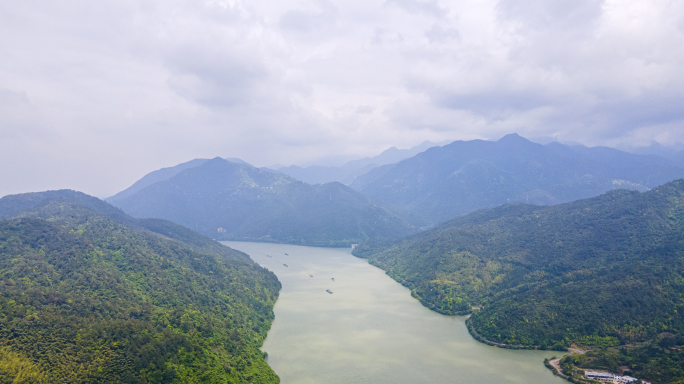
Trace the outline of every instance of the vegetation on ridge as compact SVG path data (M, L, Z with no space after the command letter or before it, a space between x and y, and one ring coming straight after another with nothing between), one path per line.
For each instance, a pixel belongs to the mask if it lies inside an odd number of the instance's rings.
M353 254L369 258L371 263L386 270L389 275L410 288L424 305L445 314L466 314L474 307L484 307L472 313L472 321L478 333L488 340L506 344L564 349L573 343L607 350L621 345L639 345L644 343L666 355L668 363L655 363L648 359L658 354L640 349L629 349L634 371L659 382L654 372L667 372L670 378L684 379L680 374L667 367L684 363L679 351L661 347L662 332L672 335L675 344L684 334L684 180L679 180L644 193L616 190L597 197L551 207L538 207L519 204L478 211L451 221L441 226L390 245L373 248L372 244L358 248Z
M246 255L206 239L206 243L175 224L158 221L151 222L164 236L139 226L126 225L76 202L62 199L44 201L19 217L0 221L0 378L0 382L61 383L193 383L278 383L279 379L267 364L259 348L273 319L272 308L281 287L276 276L253 263ZM194 244L172 239L175 234L193 240Z

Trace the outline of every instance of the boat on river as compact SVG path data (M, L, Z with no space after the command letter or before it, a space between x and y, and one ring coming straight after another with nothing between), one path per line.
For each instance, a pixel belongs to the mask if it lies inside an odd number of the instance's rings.
M326 292L330 294L334 294L333 293L330 289L326 289Z
M286 264L282 264L286 267L288 267L288 265Z
M334 278L331 279L333 283L335 280Z
M313 275L309 274L310 277L313 277Z

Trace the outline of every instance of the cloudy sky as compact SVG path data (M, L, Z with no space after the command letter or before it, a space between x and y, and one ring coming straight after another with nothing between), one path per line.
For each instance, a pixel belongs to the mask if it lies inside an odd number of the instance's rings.
M316 163L375 155L392 145L405 149L425 141L496 139L512 131L539 142L558 141L618 147L648 145L654 140L666 145L684 144L684 3L680 0L460 0L304 0L194 1L172 0L62 1L7 0L0 2L0 195L69 187L104 198L122 190L149 171L200 157L239 157L255 165Z

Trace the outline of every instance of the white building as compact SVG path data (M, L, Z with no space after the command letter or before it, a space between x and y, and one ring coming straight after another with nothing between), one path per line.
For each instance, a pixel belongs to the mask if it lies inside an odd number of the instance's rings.
M625 376L615 375L615 378L613 382L615 384L623 384L627 383L636 382L638 379L635 378L630 376Z
M621 384L636 383L639 379L629 376L624 376L620 375L601 372L590 371L586 371L585 375L588 379L606 382L610 382L614 384ZM652 383L645 381L641 381L645 384L650 384Z
M585 374L586 377L592 380L611 382L615 379L615 375L608 373L590 371L586 371Z

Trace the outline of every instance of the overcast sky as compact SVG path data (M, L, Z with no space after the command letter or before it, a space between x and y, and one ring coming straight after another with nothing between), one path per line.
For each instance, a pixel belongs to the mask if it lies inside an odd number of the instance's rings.
M654 140L666 145L684 143L684 0L600 0L464 0L460 1L414 0L317 0L181 1L177 0L55 1L6 0L0 2L0 195L69 187L104 198L122 190L150 171L200 157L239 157L257 166L301 164L372 156L393 145L404 149L425 141L497 139L511 131L540 142L557 141L618 147L648 145Z

